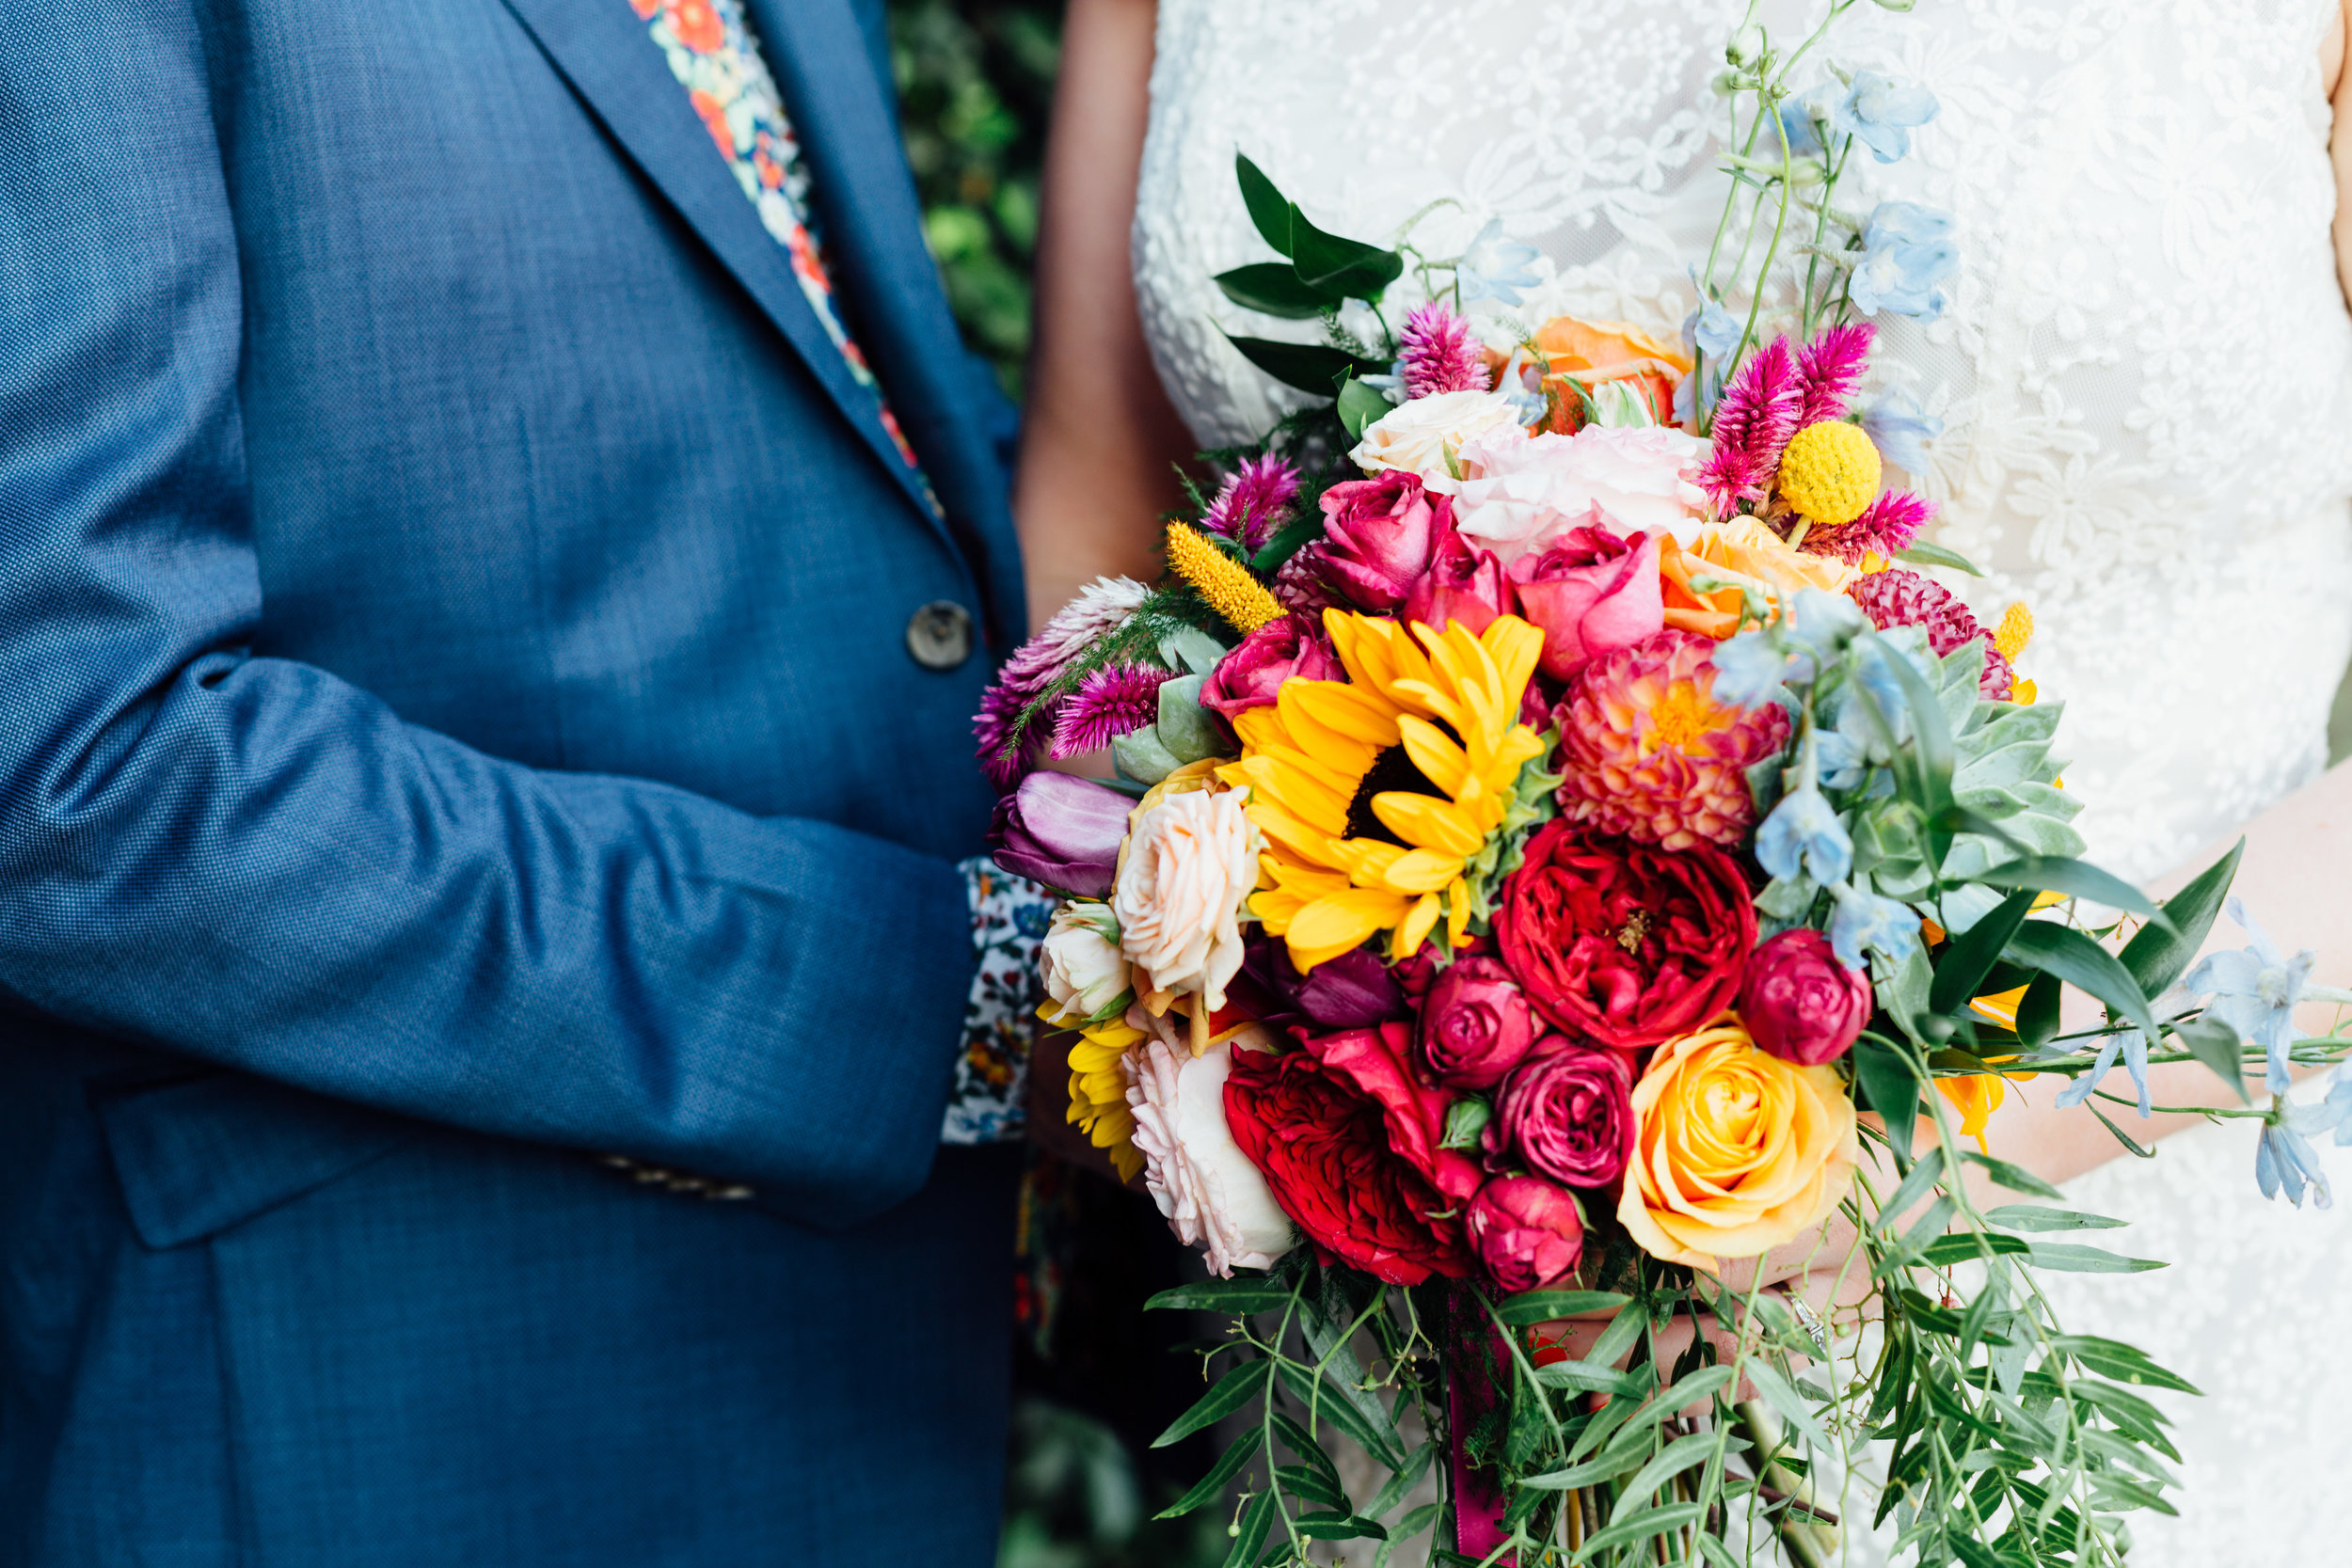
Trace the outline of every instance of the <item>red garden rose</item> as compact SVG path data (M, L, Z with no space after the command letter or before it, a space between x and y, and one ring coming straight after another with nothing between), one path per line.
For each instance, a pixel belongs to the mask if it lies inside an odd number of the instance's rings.
M1383 1107L1391 1149L1410 1164L1448 1199L1468 1198L1483 1179L1476 1163L1467 1152L1440 1148L1447 1114L1456 1096L1448 1090L1430 1086L1421 1076L1413 1060L1411 1025L1392 1021L1304 1039L1305 1047L1328 1071L1343 1076L1356 1089Z
M1292 678L1320 681L1344 680L1343 669L1316 621L1311 615L1293 613L1268 622L1248 634L1236 648L1223 657L1204 684L1199 700L1229 721L1250 708L1275 704L1280 684Z
M1739 999L1740 1019L1759 1049L1799 1066L1817 1066L1835 1060L1850 1048L1867 1023L1874 1007L1873 988L1867 974L1849 968L1837 958L1828 939L1817 929L1798 927L1766 941L1751 957Z
M1278 1203L1325 1252L1394 1285L1421 1284L1433 1275L1463 1279L1470 1274L1471 1259L1460 1218L1431 1218L1460 1207L1391 1147L1382 1104L1359 1092L1347 1072L1331 1069L1310 1050L1276 1054L1236 1050L1225 1088L1227 1121L1236 1143L1263 1176Z
M1324 492L1318 502L1326 519L1326 538L1320 546L1319 562L1324 578L1356 608L1377 613L1395 610L1428 569L1440 537L1452 531L1452 498L1425 491L1419 476L1393 468L1368 479L1336 483Z
M1514 1293L1543 1288L1567 1275L1580 1263L1583 1240L1582 1218L1573 1196L1560 1188L1534 1177L1499 1177L1487 1182L1473 1197L1464 1217L1468 1233L1485 1275L1503 1292Z
M1507 1081L1485 1136L1491 1152L1514 1157L1534 1172L1571 1186L1590 1188L1608 1186L1618 1180L1633 1148L1634 1125L1630 1105L1633 1076L1627 1054L1572 1045L1555 1036L1543 1040Z
M1508 968L1493 957L1460 957L1434 977L1422 1006L1419 1032L1422 1062L1435 1081L1459 1090L1489 1089L1520 1062L1542 1027Z
M1635 1052L1707 1025L1736 998L1756 933L1756 920L1747 884L1733 859L1708 844L1675 850L1586 832L1566 821L1553 821L1528 842L1523 867L1510 879L1493 925L1503 958L1534 1006L1576 1042Z

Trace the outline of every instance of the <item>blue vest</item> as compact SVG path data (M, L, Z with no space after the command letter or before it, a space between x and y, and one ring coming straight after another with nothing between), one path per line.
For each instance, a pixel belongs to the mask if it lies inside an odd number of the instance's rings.
M983 1564L992 1554L1006 1377L1010 1151L935 1149L972 958L957 857L978 848L992 797L970 759L969 715L1025 610L1005 497L1002 404L957 343L898 146L875 4L750 0L807 152L852 325L945 507L935 517L626 0L73 0L0 8L0 1563L45 1565ZM944 600L979 628L971 656L940 670L937 612L911 652L910 617ZM598 1162L609 1152L692 1177L641 1182Z

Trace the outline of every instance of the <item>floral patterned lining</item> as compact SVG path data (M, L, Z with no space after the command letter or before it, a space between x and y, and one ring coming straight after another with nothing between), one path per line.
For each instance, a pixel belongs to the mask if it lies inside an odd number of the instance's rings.
M801 290L852 375L873 396L878 419L935 515L943 510L859 346L850 337L837 307L800 145L739 0L628 0L667 58L695 112L771 235L787 250Z
M941 1135L943 1143L961 1145L1019 1139L1025 1130L1025 1085L1028 1050L1041 994L1038 966L1040 945L1048 929L1056 900L1038 884L999 870L987 856L975 856L960 863L966 879L977 966L964 1016L962 1050Z

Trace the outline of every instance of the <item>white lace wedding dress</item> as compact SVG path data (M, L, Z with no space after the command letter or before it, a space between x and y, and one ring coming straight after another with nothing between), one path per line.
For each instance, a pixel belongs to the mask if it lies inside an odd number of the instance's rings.
M1952 211L1963 257L1948 313L1931 326L1894 322L1882 339L1880 376L1946 422L1915 485L1943 503L1941 540L1988 569L1986 578L1951 580L1988 619L2022 597L2040 624L2021 670L2068 706L2061 744L2094 859L2134 878L2163 872L2319 771L2328 705L2352 649L2352 332L2328 242L2334 195L2317 52L2338 0L1926 0L1908 17L1855 7L1825 57L1923 81L1944 104L1904 162L1862 167L1866 190ZM1677 332L1722 200L1708 83L1740 7L1726 0L1159 0L1158 52L1133 246L1138 299L1163 381L1204 444L1255 438L1287 404L1217 334L1312 335L1227 303L1210 280L1216 271L1270 258L1238 199L1232 155L1244 150L1324 229L1382 240L1439 197L1413 232L1429 255L1447 255L1490 218L1544 252L1546 281L1514 314L1532 325L1563 310ZM2135 1222L2117 1237L2171 1268L2124 1279L2060 1275L2060 1306L2076 1326L2135 1340L2209 1391L2179 1402L2183 1517L2142 1525L2135 1563L2300 1568L2352 1562L2334 1499L2352 1449L2352 1242L2340 1216L2264 1203L2253 1185L2253 1128L2243 1122L2174 1136L2154 1162L2119 1160L2075 1185L2080 1203ZM1767 1L1766 19L1785 46L1813 14Z

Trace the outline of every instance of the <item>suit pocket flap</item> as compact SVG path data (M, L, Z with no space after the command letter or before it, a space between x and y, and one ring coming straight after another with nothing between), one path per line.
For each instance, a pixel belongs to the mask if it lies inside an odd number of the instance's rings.
M125 1092L100 1101L97 1108L134 1227L146 1244L162 1249L206 1238L308 1193L398 1148L420 1134L421 1124L244 1074L222 1073Z

